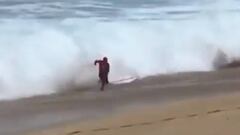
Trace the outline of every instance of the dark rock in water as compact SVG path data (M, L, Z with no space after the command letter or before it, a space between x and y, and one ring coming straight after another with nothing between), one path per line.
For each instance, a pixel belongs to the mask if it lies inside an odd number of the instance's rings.
M232 60L226 55L226 53L221 50L218 50L215 58L213 62L214 68L218 70L219 69L231 68L235 68L240 67L240 58L236 58Z
M227 68L235 68L240 67L240 60L235 60L231 62L226 64L221 67L220 68L220 69Z

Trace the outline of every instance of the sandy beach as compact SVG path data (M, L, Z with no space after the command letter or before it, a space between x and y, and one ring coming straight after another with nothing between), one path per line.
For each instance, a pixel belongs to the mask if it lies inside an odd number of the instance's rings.
M222 135L229 134L234 135L239 132L240 122L240 96L239 92L240 84L240 69L228 69L224 70L208 72L194 72L154 76L135 81L129 84L113 85L109 85L105 92L100 92L97 86L93 86L89 88L71 90L51 95L35 97L17 100L0 102L0 135L78 135L82 134L91 135L115 135L126 134L155 135L159 134L168 135L196 135L200 134L215 135L215 134Z
M115 114L115 115L103 118L98 120L88 121L81 123L72 123L66 124L56 128L35 133L28 135L124 135L169 135L213 135L224 135L229 134L234 135L238 135L240 131L240 94L236 95L232 95L220 96L212 98L182 101L180 102L170 104L164 107L154 106L146 106L135 108L126 108L125 112Z

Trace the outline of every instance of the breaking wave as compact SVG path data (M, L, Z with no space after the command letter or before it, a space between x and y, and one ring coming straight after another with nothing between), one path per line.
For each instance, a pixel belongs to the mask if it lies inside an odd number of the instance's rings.
M0 26L0 99L12 99L42 94L47 94L57 92L60 87L64 87L70 83L79 87L87 85L91 85L97 82L97 69L93 64L94 60L106 56L110 59L111 69L110 80L115 81L127 77L143 77L151 75L181 72L188 71L206 71L213 70L215 57L221 49L227 56L229 60L240 56L240 40L238 36L240 35L240 18L238 12L232 12L216 8L219 10L209 10L199 11L198 14L189 16L183 19L161 19L157 20L151 19L138 20L120 19L114 19L110 21L103 21L92 18L79 18L49 19L1 19ZM135 11L134 16L138 15ZM126 12L131 12L127 9Z

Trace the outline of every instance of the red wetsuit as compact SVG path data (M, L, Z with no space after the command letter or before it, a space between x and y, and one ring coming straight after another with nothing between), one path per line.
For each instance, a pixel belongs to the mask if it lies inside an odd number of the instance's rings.
M97 65L95 64L99 64L99 77L102 83L102 85L101 89L103 90L104 89L104 85L109 83L108 80L108 75L110 70L110 66L108 62L103 60L96 60L94 64Z

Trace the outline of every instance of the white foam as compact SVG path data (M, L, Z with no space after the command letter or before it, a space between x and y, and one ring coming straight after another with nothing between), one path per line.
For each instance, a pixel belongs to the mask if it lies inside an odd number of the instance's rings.
M213 69L213 61L218 49L222 50L226 54L231 58L240 56L240 41L238 35L240 35L240 18L238 14L224 12L218 8L214 13L214 10L202 12L190 19L176 21L170 20L163 20L153 21L149 20L143 21L129 21L125 20L119 21L114 20L107 22L102 22L96 19L76 19L72 18L63 20L21 20L15 19L1 20L0 27L0 99L10 99L50 93L58 91L61 86L67 88L71 85L75 85L79 87L92 84L97 82L97 67L93 66L93 61L104 56L108 56L111 66L110 81L118 80L127 76L134 76L143 77L163 73L170 73L188 71L208 71Z

